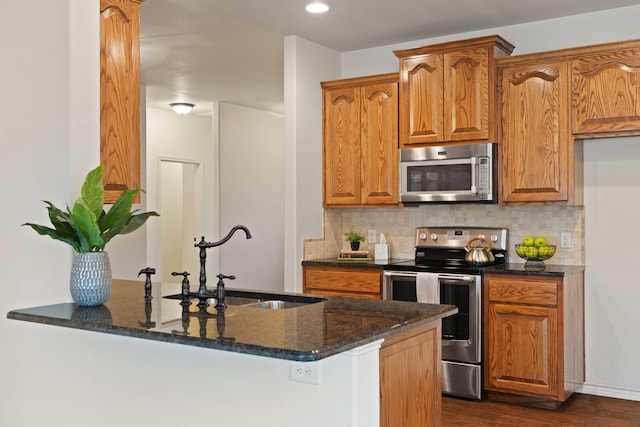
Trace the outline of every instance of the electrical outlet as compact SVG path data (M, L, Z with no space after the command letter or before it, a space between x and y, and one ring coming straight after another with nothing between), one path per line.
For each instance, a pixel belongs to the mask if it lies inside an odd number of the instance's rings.
M318 362L291 362L291 366L290 379L294 381L320 385L320 366Z
M568 249L572 248L571 247L571 233L568 233L564 232L566 233L561 233L561 248Z
M377 239L377 231L375 230L370 229L369 231L368 229L368 243L371 244L375 244Z

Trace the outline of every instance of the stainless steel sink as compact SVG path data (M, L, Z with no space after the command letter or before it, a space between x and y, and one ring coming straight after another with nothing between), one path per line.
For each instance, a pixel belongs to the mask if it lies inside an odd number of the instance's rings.
M309 302L300 302L277 300L269 300L245 305L248 307L251 307L267 309L276 310L284 309L293 308L304 306L310 304Z
M255 291L232 289L227 289L224 303L229 306L242 306L276 310L293 308L325 301L325 298L304 295L268 293ZM212 294L211 298L207 298L206 302L210 305L216 306L216 299ZM182 294L176 294L163 297L170 299L182 299ZM198 298L198 294L193 293L188 296L193 299Z

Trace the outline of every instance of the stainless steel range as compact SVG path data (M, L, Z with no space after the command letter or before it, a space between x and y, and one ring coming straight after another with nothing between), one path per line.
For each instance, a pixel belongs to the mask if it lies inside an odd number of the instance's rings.
M414 260L387 266L384 273L384 299L427 303L450 304L458 307L459 313L442 320L443 394L481 400L482 396L482 314L481 269L486 266L505 263L507 251L507 228L457 227L421 227L416 229L415 250ZM481 251L489 256L484 258L483 263L474 263L469 255L470 251Z

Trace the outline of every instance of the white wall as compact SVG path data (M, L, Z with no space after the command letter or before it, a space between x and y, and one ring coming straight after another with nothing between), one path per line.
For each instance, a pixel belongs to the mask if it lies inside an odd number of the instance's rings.
M285 38L285 197L285 290L292 292L302 292L301 263L303 256L303 242L305 238L322 236L322 172L321 168L322 148L322 94L320 82L340 78L340 57L339 53L299 37L291 36Z
M284 287L284 144L283 119L281 115L231 104L219 103L219 161L220 195L218 205L220 216L220 238L225 237L235 225L246 225L253 237L248 241L241 230L237 231L229 241L222 246L208 250L212 257L220 254L220 269L207 272L210 278L209 287L215 286L215 274L235 275L236 281L227 281L228 286L269 291L282 291Z
M604 11L530 23L450 35L349 52L342 54L342 78L398 71L398 60L393 51L482 36L498 34L515 46L513 55L627 40L640 38L640 28L637 24L640 18L640 5L623 8L613 9Z
M640 137L585 141L586 271L586 355L587 383L586 392L640 400L640 370L637 365L640 346L637 338L640 334L640 320L637 304L640 299L640 289L636 266L638 260L636 256L637 242L640 237L638 229L638 213L640 206Z
M147 209L159 212L161 216L156 221L153 217L147 224L147 266L156 268L156 276L152 279L159 280L166 272L162 270L181 271L174 263L164 267L161 262L162 257L160 248L162 247L161 233L162 227L183 229L184 223L165 225L169 218L163 218L161 195L169 193L161 187L163 182L161 173L163 164L174 163L181 165L186 170L193 171L193 194L186 196L186 200L193 200L191 211L194 216L191 230L195 230L195 235L182 236L182 241L193 242L193 238L204 235L209 240L214 240L214 228L218 221L218 215L214 207L214 192L210 190L217 182L213 126L211 118L187 115L180 116L171 111L148 108L146 112L147 150L146 160L147 174ZM191 273L192 287L197 288L199 257L198 249L193 248L191 254L193 267L187 270ZM163 202L183 205L184 196L176 196L176 200ZM208 260L207 264L213 268L216 259ZM176 245L180 237L174 237L172 244ZM176 250L183 250L180 245ZM124 278L129 277L117 276L113 277ZM168 180L165 184L171 186ZM190 256L185 252L185 258Z
M640 207L640 185L637 172L640 162L638 154L639 138L623 142L608 140L586 142L585 159L586 309L586 382L582 392L640 400L640 372L637 368L637 356L640 352L640 341L634 338L640 334L640 324L637 319L638 281L630 254L635 252L632 247L639 237L636 218L624 214L637 212ZM497 33L516 46L513 55L640 38L640 5L608 11L436 38L345 53L342 57L342 76L347 77L397 71L398 65L392 50L401 49ZM622 256L614 257L612 247L622 248Z

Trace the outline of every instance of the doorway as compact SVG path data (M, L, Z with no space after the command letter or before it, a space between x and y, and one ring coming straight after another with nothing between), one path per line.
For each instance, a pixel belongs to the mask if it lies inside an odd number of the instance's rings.
M202 229L198 225L200 220L197 214L196 197L201 165L197 163L165 159L161 159L159 176L161 228L160 237L161 266L160 271L162 282L181 283L182 276L172 276L171 272L190 272L192 278L198 275L198 254L193 244L197 229Z

